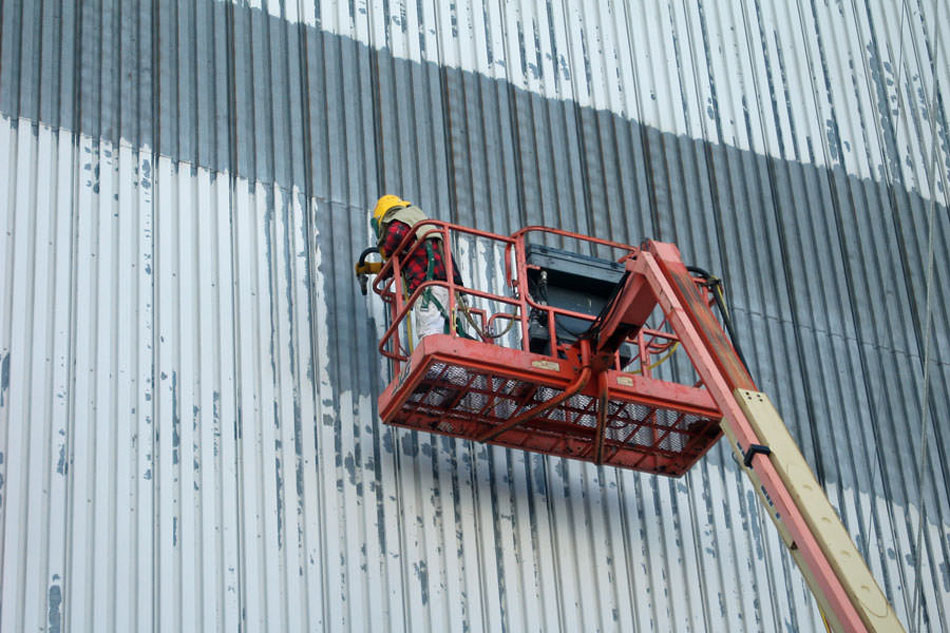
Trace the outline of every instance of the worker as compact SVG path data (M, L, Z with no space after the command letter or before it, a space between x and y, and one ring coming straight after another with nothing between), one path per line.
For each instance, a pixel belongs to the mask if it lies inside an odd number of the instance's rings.
M374 209L371 223L377 237L377 246L384 259L392 257L401 242L412 229L419 226L414 240L404 251L410 254L402 260L401 268L407 294L411 296L424 282L432 280L446 281L446 265L443 258L442 234L437 226L427 223L428 218L421 209L395 195L387 194L379 198ZM449 300L448 289L443 286L428 286L413 306L415 336L418 340L430 334L449 332ZM462 285L461 277L456 263L453 276L456 284Z

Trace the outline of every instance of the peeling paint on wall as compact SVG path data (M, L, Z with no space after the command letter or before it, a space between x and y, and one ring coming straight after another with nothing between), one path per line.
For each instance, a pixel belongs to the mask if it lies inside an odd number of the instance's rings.
M756 378L777 401L900 611L917 562L910 552L920 514L914 441L891 444L921 412L914 380L920 371L928 188L919 185L928 147L929 79L895 67L890 31L866 33L889 15L887 5L813 4L796 16L779 3L657 4L632 21L625 6L530 4L470 6L353 4L346 12L289 3L277 17L249 5L203 1L187 7L164 1L148 7L3 3L0 146L0 253L0 506L7 573L28 583L2 582L0 628L38 628L113 612L117 627L147 630L173 613L209 628L364 629L522 630L530 620L543 629L708 630L736 628L821 631L812 601L723 446L684 479L673 482L381 426L373 405L388 376L375 348L385 321L376 297L362 298L353 283L352 260L371 240L365 214L377 192L397 190L440 217L505 233L530 223L552 224L632 242L651 236L676 241L691 261L723 273ZM937 429L929 462L923 605L933 631L948 621L947 541L945 437ZM946 315L935 314L932 412L943 420L948 396ZM944 304L948 216L942 203L937 209L937 304ZM47 513L49 548L36 547L23 521ZM471 279L493 279L491 255L466 254ZM898 90L913 97L912 112L893 105ZM71 564L70 585L47 572ZM31 492L49 479L49 496Z

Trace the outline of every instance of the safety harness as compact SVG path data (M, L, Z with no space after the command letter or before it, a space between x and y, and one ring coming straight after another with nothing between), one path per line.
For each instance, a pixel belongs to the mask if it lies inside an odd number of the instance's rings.
M430 281L434 280L435 252L433 241L442 241L443 237L439 227L429 222L428 218L421 209L412 205L392 208L385 213L379 223L378 244L382 244L388 225L394 221L399 221L409 226L411 231L419 226L413 245L410 252L420 245L426 249L427 267L425 281ZM420 298L422 309L427 308L430 304L434 304L444 319L444 333L451 333L449 324L450 316L447 308L433 295L431 286L425 288ZM466 336L457 322L457 331L462 336Z
M388 225L393 221L399 221L414 229L417 225L421 225L416 233L414 244L410 252L420 244L426 249L427 261L426 281L434 280L435 252L433 241L443 241L443 235L439 227L431 223L423 211L417 207L410 205L391 208L381 218L378 228L378 243L381 247ZM508 333L514 323L514 314L507 325L500 333L484 332L472 316L462 293L456 293L457 304L466 321L484 341L496 339ZM444 318L444 333L450 333L450 315L448 309L431 293L432 285L425 288L420 298L422 309L433 303ZM465 332L459 320L456 316L456 331L459 336L465 338L473 338Z

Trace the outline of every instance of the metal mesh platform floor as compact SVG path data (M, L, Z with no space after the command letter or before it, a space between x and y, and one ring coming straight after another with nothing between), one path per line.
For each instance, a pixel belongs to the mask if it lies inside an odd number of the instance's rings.
M390 424L469 439L475 439L513 418L562 394L568 382L560 376L520 371L509 362L495 367L469 354L463 358L431 353L419 355L414 369L405 373L388 394L384 421ZM607 391L602 463L653 473L676 476L685 472L720 436L718 417L694 407L661 406L653 399L623 389L617 385ZM489 443L588 461L595 461L600 399L594 389L584 389L534 417L498 434ZM488 344L465 342L468 347ZM533 355L513 350L504 350L516 354Z

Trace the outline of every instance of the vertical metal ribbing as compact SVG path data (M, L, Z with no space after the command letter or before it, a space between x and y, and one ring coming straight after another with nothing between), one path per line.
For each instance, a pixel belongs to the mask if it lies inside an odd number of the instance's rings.
M237 193L239 169L238 101L236 60L237 56L236 11L232 2L225 6L225 31L228 54L226 68L228 91L227 107L229 191L229 225L235 228L235 208L237 204ZM245 557L247 546L247 530L242 520L236 524L237 541L236 574L239 586L235 588L240 613L237 619L241 626L246 626L247 587ZM240 349L242 333L239 312L240 299L236 282L230 287L232 312L230 316L233 322L231 348L234 355L234 367L241 367ZM243 418L241 408L238 404L233 423L233 431L235 440L234 463L235 473L241 473L241 445L243 441ZM240 253L237 230L232 229L230 233L230 267L235 276L240 268ZM237 507L234 514L239 517L245 516L244 487L238 479L235 489ZM234 380L234 401L238 403L242 401L242 381Z
M749 488L722 447L709 452L696 474L675 482L405 433L379 427L372 407L386 373L374 349L379 305L355 296L349 258L367 232L360 210L391 186L439 202L446 217L501 232L539 223L628 236L675 234L691 262L727 273L744 332L758 348L763 382L794 412L809 456L819 455L829 490L858 539L867 534L874 572L895 596L921 578L922 629L947 623L942 570L950 551L939 535L947 521L947 439L929 432L926 469L918 472L921 453L887 437L919 437L920 399L931 422L946 416L941 313L925 322L926 215L935 204L932 305L940 305L947 234L939 172L931 173L932 112L939 136L947 113L931 80L944 50L946 5L922 0L687 2L576 5L555 0L532 4L494 0L454 9L436 0L372 0L368 2L171 0L0 0L0 196L5 236L2 341L3 416L28 416L26 436L9 420L0 491L4 501L4 626L27 629L116 620L147 632L199 613L195 628L245 628L265 614L293 628L521 628L537 613L541 628L756 629L786 622L805 631L823 631L807 592L770 529L758 530ZM212 409L210 390L220 388L221 412L200 433L177 416L200 403L199 425ZM121 167L94 193L89 174L116 146ZM299 403L301 480L285 467L295 460L287 423ZM173 459L172 431L182 428L180 456L200 456L202 471ZM109 592L129 578L129 604L115 604ZM151 190L142 185L145 164L162 167ZM292 234L283 216L286 191L294 192ZM471 249L469 263L482 268L495 254ZM38 518L37 532L21 539L25 513ZM928 392L915 387L928 348ZM279 612L300 596L307 614ZM114 558L95 558L115 533ZM177 392L159 377L178 369ZM673 592L685 579L698 579L681 597ZM487 201L472 213L468 191ZM54 388L40 379L51 362Z

